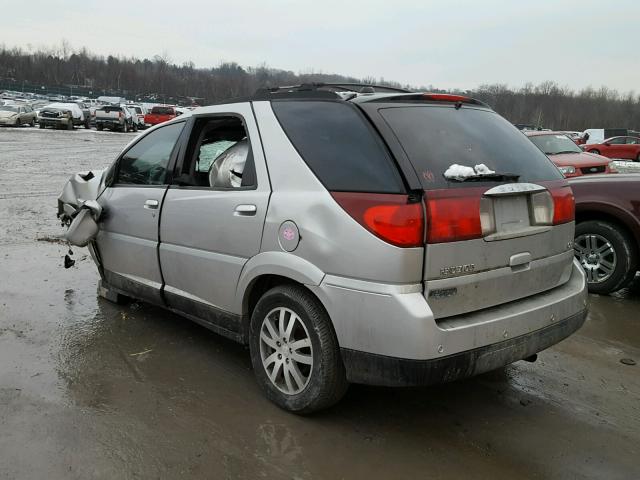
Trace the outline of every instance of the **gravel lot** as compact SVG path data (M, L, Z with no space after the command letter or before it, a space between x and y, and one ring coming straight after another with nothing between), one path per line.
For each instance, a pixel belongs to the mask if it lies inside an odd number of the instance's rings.
M66 271L61 264L67 249L59 240L62 230L55 217L57 196L67 178L76 171L106 167L134 135L78 130L72 132L4 127L0 133L0 479L277 478L340 478L397 479L401 478L574 479L590 478L625 479L640 478L640 365L623 365L621 358L640 360L640 279L628 290L609 297L590 295L590 314L584 327L566 341L540 354L537 363L519 362L507 368L469 380L428 388L402 390L352 386L341 404L327 412L306 419L282 412L263 397L253 379L247 350L177 316L145 304L113 305L95 296L98 275L85 249L75 249L76 266Z

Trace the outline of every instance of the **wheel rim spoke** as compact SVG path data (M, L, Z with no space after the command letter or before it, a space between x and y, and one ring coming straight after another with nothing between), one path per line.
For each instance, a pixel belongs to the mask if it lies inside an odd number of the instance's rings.
M260 336L262 341L266 344L273 349L277 348L276 340L268 336L266 331L263 330Z
M297 352L295 352L291 355L291 359L296 362L308 365L312 365L312 357L311 355L307 355L301 354Z
M311 347L311 343L310 339L306 338L290 343L290 348L295 352L303 348Z
M274 367L269 376L271 381L275 383L277 377L279 372L283 365L283 361L276 361Z
M298 388L301 388L305 383L304 379L303 381L302 375L297 366L295 363L290 363L288 366L288 370L291 375L293 378Z

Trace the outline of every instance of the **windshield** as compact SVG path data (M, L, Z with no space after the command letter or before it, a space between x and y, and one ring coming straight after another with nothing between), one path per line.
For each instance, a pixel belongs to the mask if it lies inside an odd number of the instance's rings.
M565 134L554 134L550 135L538 135L530 136L529 138L541 151L547 155L553 155L563 153L581 153L581 149L570 139Z
M407 106L382 108L378 111L397 137L419 177L424 189L446 188L465 184L449 181L443 174L454 165L472 168L482 167L495 173L499 179L516 178L521 182L536 182L561 179L561 175L557 169L542 152L531 143L525 136L506 120L494 112L476 108L433 105Z
M6 111L17 112L18 112L18 108L14 106L4 105L6 106L0 106L0 110Z

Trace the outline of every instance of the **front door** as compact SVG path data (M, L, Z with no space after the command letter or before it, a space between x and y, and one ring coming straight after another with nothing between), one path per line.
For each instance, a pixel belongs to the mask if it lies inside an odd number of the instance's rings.
M228 331L237 332L239 312L234 311L236 286L245 262L260 251L261 238L270 192L270 186L254 117L249 105L233 106L232 111L228 105L219 107L222 113L195 117L188 144L183 159L178 161L175 184L170 186L164 201L160 230L160 258L165 284L164 292L167 303L177 309L194 315Z
M186 122L181 122L165 126L150 132L123 153L116 163L114 176L99 199L104 212L96 242L106 282L132 295L156 303L161 303L162 278L158 258L158 227L163 198L168 187L170 164L176 153L176 145Z

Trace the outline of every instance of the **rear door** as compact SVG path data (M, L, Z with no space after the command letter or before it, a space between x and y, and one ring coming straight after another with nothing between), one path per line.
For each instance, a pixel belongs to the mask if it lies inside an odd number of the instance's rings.
M419 186L424 192L427 231L424 272L425 294L436 318L444 318L498 305L554 288L568 280L572 266L573 212L571 191L556 168L543 153L507 121L489 109L446 102L428 102L377 104L373 103L362 106L376 121L401 166L409 162L408 178L417 174Z
M234 308L236 287L241 271L248 259L259 253L265 216L271 190L258 132L250 103L211 108L211 114L194 116L188 145L184 156L176 167L174 184L169 188L164 202L160 232L160 257L165 283L165 297L170 306L192 314L232 332L240 328Z
M144 136L124 152L114 166L113 179L98 200L105 210L96 241L101 263L107 282L138 297L161 304L162 277L158 260L158 228L163 199L168 186L170 166L176 155L178 140L186 122L178 122L155 130Z

